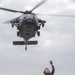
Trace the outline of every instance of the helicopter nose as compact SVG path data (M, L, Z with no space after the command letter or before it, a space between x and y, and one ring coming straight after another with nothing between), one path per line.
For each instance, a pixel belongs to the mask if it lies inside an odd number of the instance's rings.
M32 22L33 21L30 17L28 20L28 22Z
M27 18L27 22L30 23L34 23L34 19L29 18L28 20Z

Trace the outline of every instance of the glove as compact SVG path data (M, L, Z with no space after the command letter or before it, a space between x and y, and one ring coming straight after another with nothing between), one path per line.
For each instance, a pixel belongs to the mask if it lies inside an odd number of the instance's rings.
M50 64L53 65L53 63L50 59Z

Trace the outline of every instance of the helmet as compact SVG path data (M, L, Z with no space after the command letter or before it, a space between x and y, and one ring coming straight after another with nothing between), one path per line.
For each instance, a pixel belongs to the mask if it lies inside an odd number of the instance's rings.
M50 74L50 72L49 68L45 68L44 73L45 74Z

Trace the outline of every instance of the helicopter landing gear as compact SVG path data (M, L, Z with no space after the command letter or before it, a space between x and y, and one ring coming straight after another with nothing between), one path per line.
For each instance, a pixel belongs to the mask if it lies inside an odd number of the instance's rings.
M19 30L17 33L17 36L19 36Z
M42 22L42 28L45 26L44 22L43 24Z
M40 31L39 32L38 30L37 35L40 36Z
M14 24L12 24L12 28L14 28Z

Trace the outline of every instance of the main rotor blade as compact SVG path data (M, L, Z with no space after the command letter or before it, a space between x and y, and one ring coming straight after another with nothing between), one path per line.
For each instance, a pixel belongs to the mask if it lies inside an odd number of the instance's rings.
M75 17L75 15L62 15L50 14L36 14L39 15L48 16L59 17Z
M40 6L48 0L43 0L35 6L31 11L31 12Z
M17 12L22 13L24 12L20 11L9 9L0 7L1 11L2 10L13 12Z
M5 22L3 23L10 23L15 21L20 18L18 17L16 18L15 18Z

